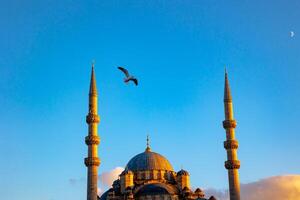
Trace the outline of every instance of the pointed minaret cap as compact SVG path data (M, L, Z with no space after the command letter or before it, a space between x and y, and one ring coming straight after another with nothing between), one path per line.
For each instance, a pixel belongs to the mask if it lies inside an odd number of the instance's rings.
M232 101L232 99L230 89L228 78L228 76L226 68L225 69L225 81L224 96L224 102L228 102Z
M94 63L92 63L92 70L91 74L90 89L89 94L92 95L97 95L97 91L96 82L94 68Z
M145 150L146 152L150 152L151 150L149 142L150 143L149 135L147 135L147 140L146 138L147 144L147 146Z

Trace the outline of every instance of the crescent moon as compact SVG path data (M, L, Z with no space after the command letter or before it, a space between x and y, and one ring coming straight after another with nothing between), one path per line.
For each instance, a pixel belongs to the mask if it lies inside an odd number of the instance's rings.
M290 31L290 37L294 37L295 34L294 31Z

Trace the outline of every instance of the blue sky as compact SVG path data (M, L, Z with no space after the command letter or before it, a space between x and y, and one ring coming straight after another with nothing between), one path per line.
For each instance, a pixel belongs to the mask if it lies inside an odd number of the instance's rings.
M238 123L236 134L240 144L238 154L241 161L240 180L245 183L269 176L300 173L299 141L300 89L300 1L113 1L12 1L1 1L0 16L0 121L0 154L2 161L0 167L0 192L3 199L45 200L72 199L85 199L86 189L84 181L75 185L70 184L69 179L83 179L87 175L83 160L88 151L83 139L87 134L86 116L91 62L95 58L96 76L99 94L99 112L101 119L99 130L101 141L99 152L102 162L99 169L100 173L118 166L125 166L131 157L145 149L146 135L150 133L152 149L166 156L177 171L182 166L191 173L192 186L197 187L227 188L227 173L223 166L226 156L223 144L225 133L222 127L223 109L224 65L228 70L234 104L235 116ZM141 81L138 87L122 84L123 76L116 68L121 65L129 69ZM289 36L291 31L295 33L294 37Z

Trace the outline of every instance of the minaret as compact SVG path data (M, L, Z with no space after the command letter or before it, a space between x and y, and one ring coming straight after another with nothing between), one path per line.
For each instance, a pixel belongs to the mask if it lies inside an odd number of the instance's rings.
M97 127L100 120L97 109L97 92L95 74L94 69L94 65L93 63L92 67L90 87L89 94L89 111L87 116L86 117L86 121L88 125L88 136L85 137L85 142L88 146L88 157L84 159L85 164L88 169L87 176L87 200L97 200L97 185L98 173L97 171L100 164L100 160L98 157L98 152L97 147L100 143L100 139L98 135Z
M223 122L223 126L226 131L226 140L224 143L224 148L226 149L227 153L227 160L225 163L225 167L228 171L229 184L229 188L230 200L240 200L240 187L238 170L240 167L240 162L237 157L237 154L238 142L235 138L235 128L237 124L235 120L234 121L233 110L233 106L231 94L229 84L227 73L225 70L225 80L224 99L225 119Z

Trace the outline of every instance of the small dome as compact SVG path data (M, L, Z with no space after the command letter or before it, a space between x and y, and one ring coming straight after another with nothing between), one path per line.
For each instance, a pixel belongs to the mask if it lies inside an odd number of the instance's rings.
M178 172L177 171L177 175L182 176L182 175L189 176L189 173L186 171L182 169Z
M208 199L211 200L215 200L217 199L213 196L212 196Z
M157 153L153 152L152 152L148 149L146 149L146 151L135 156L129 161L126 167L126 170L136 171L151 170L162 170L173 171L173 168L168 160L163 156Z
M199 188L197 188L194 193L196 194L194 195L198 195L197 196L202 198L203 197L205 196L203 191Z
M196 195L198 193L202 193L203 191L199 188L198 187L195 191Z

